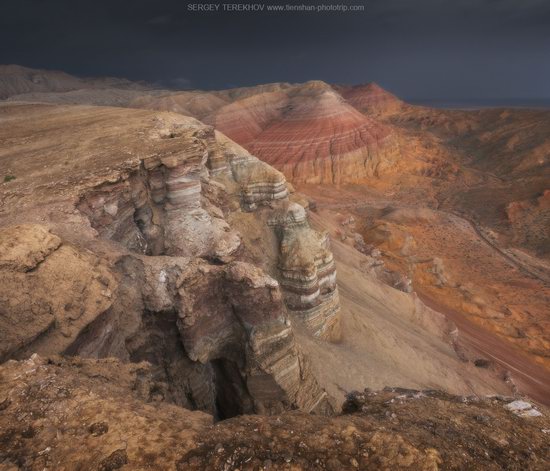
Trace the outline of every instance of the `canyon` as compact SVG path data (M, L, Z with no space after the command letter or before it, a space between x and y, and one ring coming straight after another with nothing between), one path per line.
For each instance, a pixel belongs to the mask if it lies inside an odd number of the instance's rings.
M549 112L544 110L439 110L409 105L375 84L349 87L316 81L299 84L281 83L218 91L161 90L119 79L80 79L66 74L4 65L0 69L0 177L0 421L3 425L0 456L7 469L76 469L59 464L71 461L86 469L269 469L454 469L467 467L483 453L477 443L456 454L456 433L478 442L487 423L498 430L482 443L494 456L485 465L490 470L496 456L513 451L503 462L511 469L545 469L548 464L548 409L550 393L550 258ZM543 416L517 417L504 406L525 395ZM455 431L429 418L435 406L443 422L465 417ZM431 426L443 432L435 445L424 434ZM11 426L27 403L32 412ZM75 436L85 440L80 448L69 445ZM323 447L338 447L336 455L323 453Z
M211 412L225 417L245 412L276 411L292 406L309 411L331 409L292 336L290 313L300 319L305 316L300 310L286 312L287 289L260 267L247 262L249 256L237 230L225 221L223 208L247 208L269 205L265 218L288 199L283 176L226 139L217 139L214 130L192 119L169 114L97 108L11 105L4 109L13 127L20 127L21 135L11 132L11 138L20 138L23 146L5 158L13 173L25 174L5 197L19 200L10 206L19 222L2 232L3 301L3 358L27 356L28 352L103 357L115 356L128 361L147 359L158 365L159 380L172 388L176 404L200 404ZM316 270L318 234L311 230L300 234L301 243L313 243L313 251L303 267L288 267L284 273L294 281L293 290L309 290ZM314 309L321 325L325 315L337 319L338 307L320 296L319 288L307 295L308 309ZM27 133L56 126L54 142L47 131L43 140L33 139L32 149L24 149ZM54 159L48 161L47 182L56 170L55 189L43 181L43 150L49 148ZM226 404L213 394L226 388L237 388L223 395L236 403ZM272 260L276 263L280 253L273 234ZM210 165L216 167L218 180L208 179ZM336 292L335 282L323 284L323 291ZM54 219L44 218L44 205L50 209ZM290 238L296 230L281 222ZM127 137L124 145L119 138L122 129ZM101 240L101 248L88 248ZM318 328L311 335L322 336Z

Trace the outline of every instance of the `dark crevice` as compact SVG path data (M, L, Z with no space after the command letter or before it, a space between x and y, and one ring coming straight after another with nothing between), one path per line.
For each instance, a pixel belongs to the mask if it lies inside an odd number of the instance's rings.
M137 301L123 310L110 309L85 328L65 353L69 355L86 355L93 351L99 357L114 355L134 363L146 361L152 365L153 383L148 391L149 399L166 401L193 410L199 410L212 414L217 421L227 419L238 415L255 413L254 401L247 388L246 374L241 371L235 359L220 358L204 364L191 360L183 345L177 324L178 316L175 310L154 312L143 309L140 291L134 287L136 279L125 276L121 281L121 289L127 290L126 297ZM157 256L166 254L164 238L164 208L154 200L147 171L142 165L140 169L127 178L128 186L119 183L102 185L81 197L78 208L87 218L100 235L122 243L130 250L141 254ZM125 257L116 264L123 274L138 274L143 284L143 265L132 257ZM111 332L111 327L120 323L125 324L131 316L139 326L136 330L115 333ZM212 256L205 256L201 259L212 265L225 265L226 261ZM223 351L222 356L234 356L232 351ZM110 204L114 207L113 212L105 211ZM171 134L163 138L179 137ZM234 318L240 323L239 315ZM123 214L126 220L120 219Z
M155 379L159 385L155 391L149 393L192 410L202 410L213 415L216 421L230 418L238 415L254 413L253 401L247 389L246 383L236 362L223 358L204 364L192 361L188 356L181 342L177 324L177 314L174 310L163 312L146 312L143 316L142 330L126 342L131 362L149 361L155 368Z
M161 312L152 312L146 311L143 315L142 326L139 332L127 340L126 345L132 362L147 361L153 365L155 380L162 385L160 389L165 400L195 410L199 409L212 414L215 412L214 390L211 367L190 360L181 342L176 322L178 314L173 310Z
M253 401L249 394L245 383L236 363L230 360L224 359L220 359L212 361L215 383L217 420L229 419L238 415L254 413Z

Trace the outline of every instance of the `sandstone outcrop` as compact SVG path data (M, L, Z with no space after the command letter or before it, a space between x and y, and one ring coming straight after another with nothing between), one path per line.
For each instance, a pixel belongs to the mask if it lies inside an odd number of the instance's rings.
M334 260L329 248L328 233L320 233L310 228L305 208L296 203L286 203L281 206L269 220L268 224L274 228L280 241L280 254L279 267L281 274L281 285L285 294L286 303L292 313L301 319L315 336L331 339L337 339L339 334L338 327L338 314L339 310L338 291L336 285L336 270Z
M61 239L47 231L42 225L20 225L0 230L0 275L2 282L0 301L0 361L22 353L32 343L37 349L46 344L47 351L60 352L67 348L82 329L112 306L111 295L117 284L108 267L94 255L62 243Z
M204 410L220 418L255 412L273 414L292 408L331 414L331 399L320 387L295 338L279 282L261 268L240 259L245 251L239 233L226 222L226 214L265 208L287 200L288 192L284 176L222 135L194 119L173 114L116 109L13 104L1 109L21 134L10 135L24 145L1 156L18 177L3 189L2 199L13 203L3 207L3 229L0 233L0 276L5 282L0 290L0 321L2 325L2 359L28 357L31 353L76 355L82 357L115 357L127 362L148 361L152 366L160 397L184 407ZM26 148L27 132L36 132L41 126L54 127L57 131L32 140L32 148ZM38 161L47 149L54 155L47 175ZM45 215L26 189L30 189L54 210ZM66 161L56 163L55 158L66 159L67 151L78 157L78 166L68 170ZM63 127L67 119L76 124L79 134ZM252 224L265 225L261 218L252 217ZM13 220L27 224L10 225Z
M170 151L161 155L154 154L141 160L142 170L135 172L124 181L104 185L87 193L82 199L78 209L87 215L103 236L123 243L132 250L153 255L200 256L227 261L240 245L239 235L230 230L219 211L207 212L201 201L201 176L206 170L205 165L209 154L201 124L193 120L187 120L185 127L173 122L158 122L152 132L151 140L175 140L169 145ZM180 145L183 139L185 146Z
M278 282L267 275L261 270L242 262L235 262L222 271L218 269L201 270L189 280L184 280L179 292L180 304L178 325L184 347L191 359L203 362L222 359L217 365L222 375L241 377L245 379L241 385L234 379L225 383L232 388L222 392L221 401L227 400L241 404L237 413L270 413L279 412L293 405L303 410L326 413L332 410L326 395L313 379L306 360L297 347L286 312Z
M240 194L242 207L246 210L253 210L262 205L275 200L284 200L289 194L286 179L282 173L252 155L239 145L233 142L220 133L216 133L215 144L210 148L208 165L214 175L226 175L236 182Z

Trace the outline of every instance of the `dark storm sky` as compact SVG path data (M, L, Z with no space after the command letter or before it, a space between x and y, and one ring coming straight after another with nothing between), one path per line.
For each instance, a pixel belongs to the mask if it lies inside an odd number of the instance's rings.
M89 76L109 75L175 84L196 88L222 88L278 81L296 82L317 79L339 83L358 83L374 81L407 99L508 99L550 98L550 0L329 0L321 1L293 0L283 1L257 0L262 3L314 4L325 3L363 4L367 8L361 13L196 13L188 11L188 0L92 0L0 0L0 63L15 63L33 67L61 69L73 74Z

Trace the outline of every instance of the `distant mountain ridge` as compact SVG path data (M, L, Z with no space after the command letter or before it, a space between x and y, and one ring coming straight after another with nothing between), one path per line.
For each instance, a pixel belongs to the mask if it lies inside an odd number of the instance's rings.
M63 92L80 89L89 88L117 88L124 89L145 90L151 88L143 84L134 82L124 79L108 77L96 78L80 78L61 71L34 69L18 65L0 65L0 99L4 99L14 95L18 95L27 93L46 92Z

